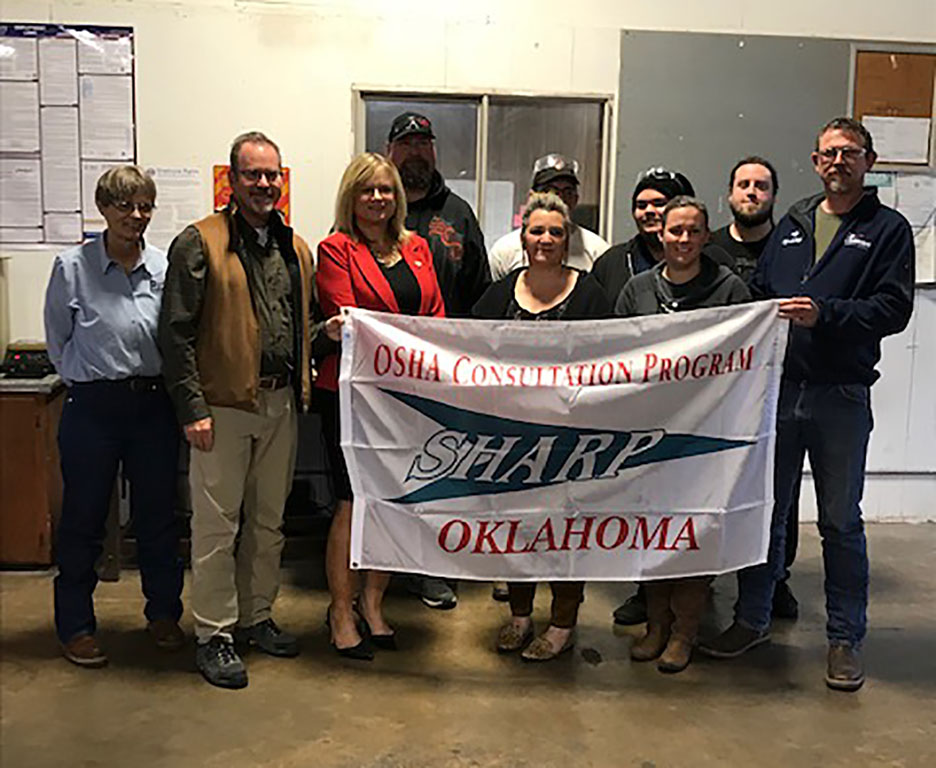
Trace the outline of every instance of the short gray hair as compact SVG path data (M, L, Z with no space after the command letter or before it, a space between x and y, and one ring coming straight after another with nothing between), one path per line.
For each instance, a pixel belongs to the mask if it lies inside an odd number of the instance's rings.
M239 154L243 145L247 143L262 144L270 146L275 150L278 156L280 164L282 164L282 157L278 145L263 133L258 131L251 131L242 134L235 138L231 147L229 161L231 174L237 173L238 167Z
M156 185L152 178L139 166L131 165L124 165L112 168L102 174L98 180L95 192L95 202L98 208L102 209L117 202L129 202L135 195L142 194L154 202L156 198Z

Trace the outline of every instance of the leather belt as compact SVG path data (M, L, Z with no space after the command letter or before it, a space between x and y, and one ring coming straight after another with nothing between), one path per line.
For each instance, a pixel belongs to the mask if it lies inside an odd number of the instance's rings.
M258 387L261 390L276 390L288 386L289 382L289 376L286 374L275 374L277 375L261 376L260 375Z
M146 377L141 376L119 379L105 379L88 382L73 382L71 386L80 388L85 387L102 387L122 388L134 392L149 392L158 391L164 388L164 382L162 376Z

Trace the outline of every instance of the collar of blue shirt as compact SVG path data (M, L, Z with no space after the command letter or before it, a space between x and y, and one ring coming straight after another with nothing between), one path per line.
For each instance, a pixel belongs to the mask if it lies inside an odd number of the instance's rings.
M121 267L118 263L110 258L106 253L104 233L94 239L93 243L102 272L106 273L110 268ZM151 249L147 247L145 239L141 239L142 248L141 253L141 257L131 272L143 268L151 277L154 273L153 254Z

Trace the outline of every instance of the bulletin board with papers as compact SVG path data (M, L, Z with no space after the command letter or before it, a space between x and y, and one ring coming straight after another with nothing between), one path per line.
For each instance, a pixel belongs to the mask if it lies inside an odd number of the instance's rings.
M854 72L853 114L867 127L874 139L879 164L929 165L933 162L932 135L934 111L934 86L936 82L936 53L874 50L860 50L855 53Z
M108 168L136 161L133 28L47 24L0 24L0 245L80 242L87 232L103 230L104 222L93 200L98 177Z

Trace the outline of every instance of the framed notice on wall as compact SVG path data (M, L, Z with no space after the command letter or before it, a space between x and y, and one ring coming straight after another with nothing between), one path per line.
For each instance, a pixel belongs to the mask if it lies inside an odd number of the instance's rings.
M94 203L94 192L99 175L111 167L136 162L133 32L129 27L0 23L0 245L80 242L86 233L104 229L104 222Z

